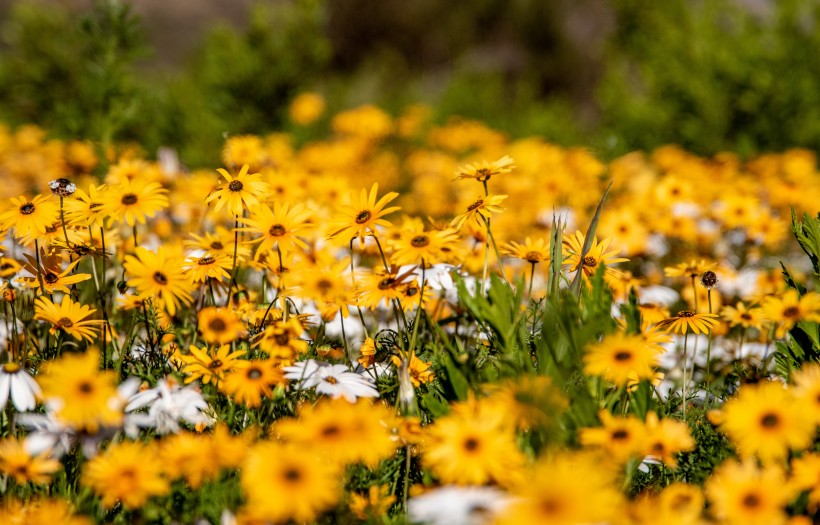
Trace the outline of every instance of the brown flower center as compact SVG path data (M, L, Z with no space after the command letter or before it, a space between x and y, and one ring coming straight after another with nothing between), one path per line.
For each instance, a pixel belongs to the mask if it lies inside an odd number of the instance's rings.
M287 231L285 227L281 224L274 224L269 230L269 234L272 236L277 237L285 235Z
M476 451L479 447L480 446L480 442L476 439L471 437L471 438L466 439L464 442L464 449L470 452Z
M64 317L59 320L57 324L61 327L64 328L70 328L73 326L73 322L70 318Z
M288 345L290 338L288 334L286 333L281 333L273 336L274 341L280 346L284 346Z
M320 434L325 437L333 437L341 433L341 430L338 425L332 424L325 427L321 430Z
M53 272L49 271L48 270L43 277L45 281L49 284L53 284L59 280L59 276Z
M229 183L228 187L230 191L235 192L239 192L243 190L244 186L242 182L238 180L234 180Z
M761 417L760 422L763 427L768 428L774 428L780 425L780 418L777 414L771 413L767 413Z
M397 280L391 277L386 277L379 282L378 287L381 290L386 290L391 288L395 285L396 281Z
M223 362L218 359L214 359L208 366L211 370L217 369L223 366Z
M614 357L615 361L621 362L630 360L632 356L632 353L626 350L621 350L617 352L616 352L613 357Z
M298 469L294 468L287 468L283 473L284 479L290 482L294 483L299 481L302 477L302 473Z
M226 322L221 318L217 317L210 320L208 324L209 329L215 332L224 332L227 327Z
M210 245L211 248L215 250L221 250L225 247L224 246L220 241L213 241Z
M137 195L136 195L132 193L128 193L128 194L123 195L121 199L121 203L125 205L132 205L137 203L138 199Z
M333 287L333 283L326 279L321 279L316 282L316 286L321 293L325 294L329 292Z
M739 315L740 318L745 321L750 321L753 319L752 315L746 312L743 313Z
M82 381L78 386L78 391L84 394L89 394L93 392L94 388L92 384L88 381Z
M419 248L424 247L430 244L430 240L429 236L425 235L417 235L411 239L410 244L414 247Z
M544 258L540 252L534 251L529 251L525 254L524 259L531 263L535 263L540 262Z
M628 438L629 436L629 432L623 429L620 429L615 431L611 434L611 438L616 441L624 440Z
M262 371L257 368L250 368L247 372L246 377L249 379L253 380L257 380L261 378L262 376Z
M362 224L366 223L370 219L372 215L370 211L366 210L365 210L358 213L355 218L355 222L358 224Z
M691 310L684 310L679 312L678 311L677 317L682 318L690 318L695 316L697 314L693 311Z
M795 306L791 306L784 309L782 313L783 317L789 319L794 319L799 318L800 314L799 308Z
M209 265L215 262L215 258L211 256L205 256L207 257L200 258L197 262L198 265L204 266Z
M163 286L167 284L168 283L167 276L161 272L158 271L154 273L153 278L156 283Z
M35 209L36 209L34 204L32 203L24 203L19 209L20 213L24 215L29 215L33 213L34 213Z
M742 500L742 505L747 508L752 509L759 507L761 503L760 497L756 494L747 494Z
M335 377L331 376L328 376L324 378L325 381L331 384L337 384L338 382L338 381Z
M597 262L596 258L592 256L588 255L583 258L583 265L586 266L592 267L596 266Z
M472 211L480 207L484 204L484 200L482 199L478 199L472 204L468 206L467 211Z

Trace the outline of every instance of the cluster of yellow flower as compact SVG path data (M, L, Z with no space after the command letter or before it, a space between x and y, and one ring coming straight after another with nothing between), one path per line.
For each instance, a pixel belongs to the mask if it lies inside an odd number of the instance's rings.
M745 386L713 416L713 424L734 442L744 463L727 462L701 488L676 483L651 496L629 499L622 490L641 463L676 469L679 456L696 447L685 418L694 396L712 404L713 359L751 363L766 372L775 342L800 323L820 322L820 294L788 290L766 258L782 249L790 208L812 211L820 195L815 157L805 150L763 156L744 163L730 153L702 159L671 146L602 163L586 150L561 148L536 138L513 141L477 122L458 120L433 127L424 108L412 107L397 119L367 105L332 118L333 137L298 147L285 135L231 137L224 146L225 169L185 171L172 161L145 161L134 147L98 152L90 143L49 141L38 128L0 129L0 241L0 271L4 325L0 379L1 474L21 485L57 483L64 456L81 445L88 459L65 484L72 495L78 483L95 494L104 508L138 509L171 493L175 479L194 489L236 473L242 498L224 502L241 523L309 522L342 504L361 520L400 506L421 521L456 522L453 514L430 518L435 489L421 494L422 480L496 491L453 495L452 502L484 497L485 518L504 523L701 522L705 500L711 517L730 522L785 523L785 506L817 485L818 462L808 450L817 433L819 372L809 367L795 375L793 388L774 382ZM636 323L615 312L617 330L582 348L580 375L594 376L602 396L570 439L551 441L561 414L573 403L546 377L523 374L513 382L481 384L464 400L442 407L441 371L452 381L459 356L478 355L497 344L482 325L465 323L454 280L482 296L492 275L512 286L527 285L526 304L513 306L516 313L549 298L547 282L570 288L602 278L617 303L641 313ZM0 522L87 522L58 501L43 499L23 506L13 499L0 510ZM668 410L639 417L610 413L619 395L625 399L642 385ZM385 461L398 465L390 476L344 491L353 464L375 471ZM322 114L321 100L307 95L293 107L293 120L307 124ZM461 330L474 347L435 356L432 344ZM596 236L577 231L586 222L598 223ZM600 217L595 208L607 187L610 195ZM672 402L681 385L682 422ZM531 321L533 346L539 321ZM529 363L536 355L518 347ZM522 444L535 435L539 446Z

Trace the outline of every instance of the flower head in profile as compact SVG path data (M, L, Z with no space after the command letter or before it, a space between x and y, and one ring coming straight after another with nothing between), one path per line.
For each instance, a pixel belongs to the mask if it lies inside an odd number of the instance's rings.
M381 226L385 227L391 224L382 217L401 208L396 206L386 207L386 205L398 197L398 192L389 192L377 200L379 184L374 182L369 193L362 189L358 197L354 194L350 194L350 202L340 207L340 216L333 221L327 238L334 238L340 236L346 241L358 236L360 243L364 243L364 237L370 235L376 235L376 227Z
M487 182L492 176L510 172L515 168L514 161L511 157L506 155L496 161L490 162L486 160L472 164L468 164L459 168L455 173L456 177L453 180L466 179L474 179L480 182Z
M488 195L479 197L472 203L467 208L465 212L455 217L450 224L452 228L458 231L468 222L474 222L481 226L484 226L484 221L489 219L493 213L500 213L504 209L499 205L509 196L505 195Z
M226 170L222 168L216 169L226 181L208 195L204 202L216 201L214 209L217 212L225 206L234 216L242 216L244 208L250 208L259 204L259 198L267 192L269 186L258 173L248 174L249 166L246 163L234 177Z
M708 333L716 327L719 323L717 314L701 313L697 313L691 310L682 310L675 316L660 321L655 325L669 332L684 334L691 331L697 334L704 333Z
M526 237L524 245L514 241L509 242L502 248L502 252L532 264L549 261L550 253L549 244L543 239L537 239L533 241L530 237Z

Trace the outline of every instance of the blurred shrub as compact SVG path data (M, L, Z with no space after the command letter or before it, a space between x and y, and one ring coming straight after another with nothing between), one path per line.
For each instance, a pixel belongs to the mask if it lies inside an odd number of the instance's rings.
M3 50L0 68L0 117L11 123L34 122L63 135L78 137L92 137L105 143L115 134L126 139L141 127L139 123L143 116L138 112L146 94L137 86L131 65L146 52L142 32L127 3L99 1L90 12L78 16L60 5L18 2L14 4L10 19L3 31Z
M648 0L611 0L617 18L616 29L611 38L606 74L599 91L603 118L602 131L615 153L637 148L650 149L664 143L678 143L693 151L708 154L723 150L735 150L742 154L798 146L820 149L820 90L818 84L820 69L820 2L793 0L744 4L735 0L667 0L663 2Z

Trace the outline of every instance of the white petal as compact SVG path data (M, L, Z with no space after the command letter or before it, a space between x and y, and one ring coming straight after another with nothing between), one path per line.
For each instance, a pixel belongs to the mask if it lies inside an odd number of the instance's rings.
M8 400L10 391L10 375L0 372L0 409L4 409Z
M25 380L24 376L17 372L11 379L11 394L12 402L19 412L25 412L33 410L36 405L36 401L34 393L31 389L29 384Z

